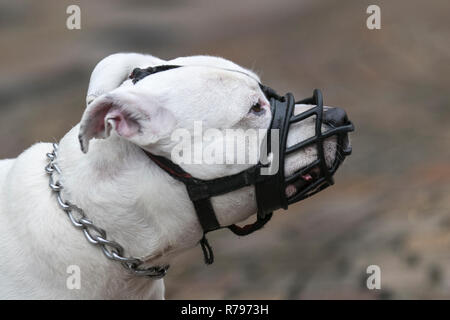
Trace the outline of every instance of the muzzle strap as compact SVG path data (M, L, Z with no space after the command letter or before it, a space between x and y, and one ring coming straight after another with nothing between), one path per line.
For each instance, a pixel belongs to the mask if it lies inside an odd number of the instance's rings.
M272 212L267 214L266 214L264 218L260 218L259 215L257 219L254 223L245 225L246 226L241 227L235 224L233 225L228 226L228 229L232 231L235 234L239 236L245 236L250 234L262 228L271 218L273 213Z
M209 198L203 199L192 201L197 214L200 223L205 234L207 233L221 228L216 216L210 200Z
M214 254L212 248L209 243L204 233L202 240L201 238L200 243L203 252L205 264L212 264L214 261Z
M223 228L220 224L211 203L211 197L221 195L243 187L253 185L258 182L259 171L260 167L256 166L242 172L233 175L217 178L213 180L203 180L195 178L185 171L178 165L166 158L161 156L155 155L145 150L143 150L148 157L163 170L175 179L185 184L189 197L193 204L200 224L204 232L203 237L200 242L206 264L212 264L214 260L213 251L206 238L206 233ZM262 219L259 215L255 222L242 227L235 225L225 226L238 236L244 236L260 229L271 219L273 213L269 213Z

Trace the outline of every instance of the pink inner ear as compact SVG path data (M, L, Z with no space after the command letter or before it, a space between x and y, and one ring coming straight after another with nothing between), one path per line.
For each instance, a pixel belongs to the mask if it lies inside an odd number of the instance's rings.
M112 129L113 127L119 135L124 137L129 138L135 135L139 132L139 125L136 120L131 119L130 115L126 112L118 108L111 108L108 112L104 118L103 129L106 126L111 125Z
M110 135L110 130L114 128L119 135L127 138L131 137L139 132L139 125L137 121L132 119L129 113L118 107L109 101L100 104L97 106L90 112L91 116L90 124L87 125L88 129L88 134L90 137L105 138Z

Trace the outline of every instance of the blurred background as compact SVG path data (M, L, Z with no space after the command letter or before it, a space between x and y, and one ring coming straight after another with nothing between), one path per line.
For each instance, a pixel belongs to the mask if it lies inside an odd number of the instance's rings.
M292 91L297 98L310 96L314 88L322 88L326 105L344 107L358 129L352 136L354 152L336 175L336 185L284 211L278 211L266 228L245 238L238 238L226 230L213 233L208 237L215 250L216 262L210 266L204 266L200 247L193 249L178 258L166 279L166 298L171 299L304 299L315 298L360 299L450 298L450 79L450 2L410 0L384 1L231 0L225 1L194 0L60 1L1 1L0 8L0 158L14 157L37 141L57 141L81 119L90 73L97 62L107 55L117 52L144 52L166 59L188 55L205 54L222 56L257 72L265 83L281 92ZM67 30L66 7L75 3L81 7L81 30ZM372 3L381 7L381 31L366 28L367 8ZM370 264L381 267L381 290L368 290L366 269Z

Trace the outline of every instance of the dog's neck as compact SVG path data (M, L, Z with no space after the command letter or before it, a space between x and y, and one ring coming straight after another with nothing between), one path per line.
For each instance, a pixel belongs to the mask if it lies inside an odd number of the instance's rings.
M171 263L172 258L175 254L198 245L203 233L192 203L187 194L185 186L172 178L148 158L140 148L113 134L106 140L92 140L88 154L82 153L78 142L78 126L76 126L60 141L57 161L62 171L63 198L73 203L85 211L87 217L107 232L107 238L116 241L126 250L124 255L138 258L146 262L143 266L158 266ZM119 287L115 290L109 288L112 280L125 286L131 286L129 290L135 290L136 286L143 288L141 292L148 292L141 284L149 283L153 288L161 282L140 282L142 278L131 275L116 262L107 260L99 247L91 250L83 250L81 260L89 268L98 270L108 291L114 291L108 296L120 296L125 289ZM215 198L211 200L219 222L223 227L245 219L257 211L253 187L246 187ZM91 246L80 231L79 232L76 256L80 256L79 248ZM67 218L67 228L74 228Z
M151 264L169 263L170 254L195 245L201 237L202 233L183 185L175 181L151 162L140 148L114 135L105 140L92 140L88 154L82 153L77 142L78 127L74 127L60 142L58 162L62 171L61 181L64 187L64 197L84 210L87 216L97 225L106 230L108 238L120 243L124 247L126 255L139 258ZM85 241L80 232L80 241ZM98 254L102 255L100 249Z

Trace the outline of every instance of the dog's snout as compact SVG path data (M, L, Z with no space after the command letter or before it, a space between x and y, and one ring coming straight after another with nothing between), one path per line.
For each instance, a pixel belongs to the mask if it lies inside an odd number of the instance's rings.
M336 127L344 125L348 123L348 118L346 113L344 109L337 107L331 107L333 108L328 108L324 110L323 121L327 124Z

